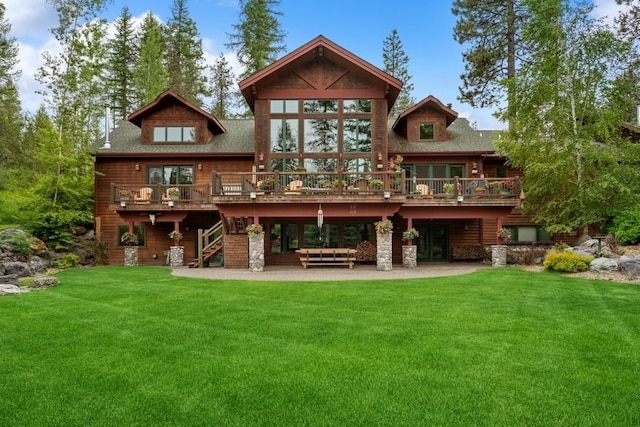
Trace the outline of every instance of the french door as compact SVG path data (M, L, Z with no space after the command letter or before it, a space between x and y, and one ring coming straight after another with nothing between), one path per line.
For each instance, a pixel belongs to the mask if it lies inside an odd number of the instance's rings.
M444 262L448 260L448 239L449 231L447 225L441 225L436 224L432 225L420 225L415 227L419 232L419 237L414 242L417 246L417 261L421 261L425 262L430 261L437 261Z

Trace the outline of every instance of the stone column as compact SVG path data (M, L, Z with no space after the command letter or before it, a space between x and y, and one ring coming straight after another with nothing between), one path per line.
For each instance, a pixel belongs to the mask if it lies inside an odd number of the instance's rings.
M124 265L127 266L137 266L138 264L138 246L125 246L124 249Z
M184 264L184 246L170 246L170 266L173 267L183 266Z
M492 261L492 267L506 267L507 263L507 246L503 245L491 245Z
M407 268L413 268L417 267L417 245L402 245L402 254L403 266Z
M377 233L377 270L382 271L392 271L392 231L384 233Z
M249 236L249 268L251 272L262 272L264 268L265 263L264 254L264 233L261 233L255 236Z

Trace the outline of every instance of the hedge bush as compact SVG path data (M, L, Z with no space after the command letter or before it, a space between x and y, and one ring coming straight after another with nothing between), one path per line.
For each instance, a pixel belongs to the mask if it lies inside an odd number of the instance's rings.
M589 263L593 260L593 257L585 255L581 255L577 253L569 251L565 251L563 252L550 252L545 258L543 265L544 270L571 273L587 271L589 267Z

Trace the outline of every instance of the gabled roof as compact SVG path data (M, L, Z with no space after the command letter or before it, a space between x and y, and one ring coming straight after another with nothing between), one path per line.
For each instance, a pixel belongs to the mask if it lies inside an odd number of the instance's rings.
M273 74L298 64L302 64L313 60L319 57L324 57L334 62L356 67L378 79L388 87L386 91L389 109L392 107L402 87L403 83L399 80L336 44L323 36L320 35L310 41L239 83L240 90L253 112L254 104L256 98L255 89L258 84Z
M405 123L408 116L409 116L416 111L425 108L430 108L442 111L445 115L446 119L447 127L457 119L458 113L453 110L448 106L445 105L434 96L430 95L428 96L400 114L394 123L391 129L395 130Z
M224 133L226 130L222 125L215 117L176 93L169 90L167 90L162 93L152 102L130 114L127 119L132 123L141 128L142 119L146 116L164 108L169 105L177 103L181 104L206 118L207 118L209 128L214 135Z

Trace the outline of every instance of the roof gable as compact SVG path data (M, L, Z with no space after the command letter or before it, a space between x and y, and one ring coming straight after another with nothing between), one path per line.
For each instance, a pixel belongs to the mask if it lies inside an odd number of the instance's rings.
M449 105L446 106L434 96L430 95L428 96L400 114L392 126L392 130L402 133L401 131L406 123L407 117L416 112L424 108L430 108L441 111L444 115L446 119L446 123L447 127L457 119L458 113L452 109L451 109Z
M357 69L361 73L365 73L372 78L378 80L386 85L385 91L388 102L388 108L391 109L402 87L402 82L324 37L320 35L312 40L239 83L240 90L253 112L256 98L256 89L258 85L278 73L288 70L292 72L302 64L309 63L320 58L325 58L345 68Z
M176 93L168 90L159 95L154 101L133 112L127 117L128 121L140 127L143 119L153 113L163 109L172 104L180 104L206 118L208 123L208 127L213 134L220 134L226 132L225 128L222 125L215 117Z

